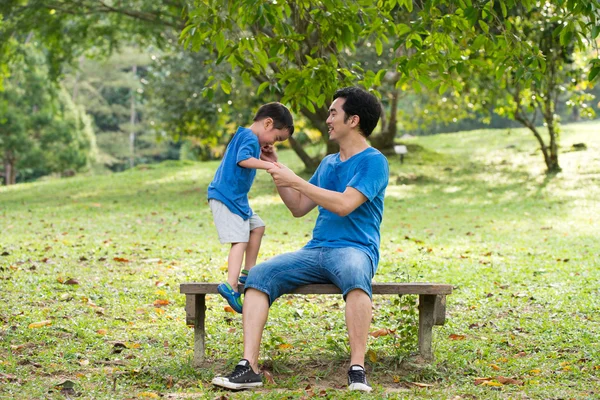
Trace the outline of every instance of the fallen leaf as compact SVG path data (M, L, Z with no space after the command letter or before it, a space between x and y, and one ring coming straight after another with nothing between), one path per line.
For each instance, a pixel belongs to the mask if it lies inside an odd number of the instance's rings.
M171 303L167 300L163 299L158 299L153 302L155 303L153 303L155 307L160 307L169 305Z
M395 331L386 328L382 328L382 329L377 330L370 333L369 335L376 338L379 337L388 335L394 333Z
M71 278L66 281L62 283L64 284L69 285L79 285L79 282L75 279Z
M529 371L530 374L537 375L541 373L541 370L539 369L533 369Z
M494 364L490 364L490 368L491 367L495 370L499 370L501 369L498 365Z
M7 374L0 372L0 380L8 381L9 382L13 382L18 381L18 379L17 377L13 375Z
M224 311L235 314L236 313L234 309L233 311L233 308L229 306L225 306L224 309Z
M506 385L510 384L522 386L524 384L523 381L518 380L511 378L501 376L497 376L496 379L498 382L504 385Z
M412 385L419 387L426 388L430 387L434 387L434 385L432 384L423 383L415 382L411 382Z
M95 332L100 335L105 335L107 334L107 330L105 329L99 329Z
M130 261L129 260L125 258L119 257L114 257L114 261L126 263Z
M142 392L138 394L137 397L142 398L159 398L158 394L151 392Z
M493 379L491 378L475 378L474 383L476 386L480 385L485 382L490 381Z
M84 360L80 360L79 363L81 366L85 366L89 365L89 360L85 359Z
M376 353L372 350L371 349L367 351L367 355L369 359L372 363L376 363L378 360Z
M466 339L466 336L464 335L454 334L450 334L449 337L452 340L462 340Z
M275 385L275 382L273 376L271 372L265 369L262 370L263 375L268 383L272 385Z
M52 321L48 320L44 320L44 321L37 322L29 324L27 328L34 329L42 327L52 325Z
M282 350L290 349L294 347L290 344L285 343L283 344L278 345L278 348Z
M486 386L499 387L503 386L503 384L492 380L493 381L486 381L481 384L481 386Z

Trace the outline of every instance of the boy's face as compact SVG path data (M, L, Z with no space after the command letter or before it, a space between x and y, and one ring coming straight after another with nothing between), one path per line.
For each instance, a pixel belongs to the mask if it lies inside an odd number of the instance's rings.
M259 132L257 136L258 136L260 146L271 145L277 142L286 141L289 137L289 132L287 128L279 129L275 128L273 122L272 118L267 118L262 121L263 123L263 127L262 132Z

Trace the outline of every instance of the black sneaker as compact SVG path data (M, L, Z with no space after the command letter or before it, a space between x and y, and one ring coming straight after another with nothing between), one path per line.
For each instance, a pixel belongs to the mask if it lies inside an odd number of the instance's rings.
M259 387L263 385L262 380L262 375L254 372L248 360L242 359L236 366L232 373L223 377L216 377L212 380L212 384L229 389L246 389Z
M358 365L352 365L348 371L348 390L354 390L366 392L370 392L372 389L368 384L366 378L366 371L362 366Z

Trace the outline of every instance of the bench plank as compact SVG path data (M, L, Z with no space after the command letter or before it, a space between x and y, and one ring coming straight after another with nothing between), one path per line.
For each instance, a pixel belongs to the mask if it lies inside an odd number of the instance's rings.
M421 283L386 283L372 282L372 288L373 294L379 294L384 295L395 294L406 295L404 294L425 295L448 295L452 293L452 285L420 282ZM218 283L195 282L191 283L182 283L180 286L180 293L185 294L218 294L217 288ZM312 284L299 287L293 294L340 294L341 290L332 284ZM239 290L243 292L243 285L239 285Z

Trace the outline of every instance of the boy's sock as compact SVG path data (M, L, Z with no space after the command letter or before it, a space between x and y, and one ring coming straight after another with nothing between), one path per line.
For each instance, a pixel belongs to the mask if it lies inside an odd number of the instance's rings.
M245 284L249 271L250 270L244 269L241 271L241 275L239 277L238 282L241 284Z
M240 293L236 292L227 281L218 285L217 289L220 295L226 299L228 303L232 308L232 309L241 314L242 312L243 304Z

